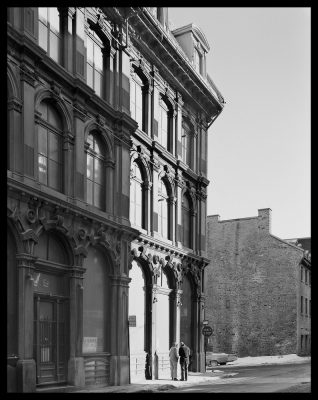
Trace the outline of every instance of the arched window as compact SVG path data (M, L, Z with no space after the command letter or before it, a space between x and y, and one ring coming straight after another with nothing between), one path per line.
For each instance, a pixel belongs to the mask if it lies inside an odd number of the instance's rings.
M38 34L39 40L39 44L48 54L52 59L58 63L62 62L61 61L61 45L62 41L60 19L59 12L56 7L39 7L38 11L39 15L39 23L38 25L39 29Z
M87 178L86 183L87 203L97 207L105 211L105 194L106 190L105 171L105 148L103 144L94 132L88 135L87 142L89 145L87 152Z
M64 246L57 236L52 233L44 232L39 236L39 241L34 250L35 256L42 260L67 265L69 260Z
M94 89L96 94L101 97L105 97L102 88L103 88L103 78L104 74L103 61L103 43L95 32L88 27L87 38L87 74L87 84L93 89Z
M39 107L39 110L42 114L39 120L38 131L38 165L39 181L44 184L58 191L62 191L63 187L62 171L63 167L62 141L63 137L62 128L63 130L62 120L56 109L47 101L42 101Z
M167 188L163 180L161 179L159 183L158 192L158 233L163 237L169 239L169 211L168 200L169 200Z
M192 167L191 151L192 147L192 137L191 130L189 125L183 121L182 128L182 135L181 139L182 145L182 159L191 169Z
M132 176L130 190L130 220L132 224L140 227L144 228L144 205L143 182L142 175L138 165L135 161L132 164Z
M134 71L130 84L130 106L131 116L138 124L139 129L145 131L145 97L143 88L144 84L142 80L138 74Z
M191 248L191 204L187 194L183 196L182 207L182 234L183 232L182 242L185 247Z

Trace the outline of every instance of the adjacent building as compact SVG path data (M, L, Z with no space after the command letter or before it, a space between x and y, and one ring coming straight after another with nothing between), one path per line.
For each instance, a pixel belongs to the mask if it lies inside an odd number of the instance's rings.
M225 220L220 220L219 215L207 216L207 241L208 257L211 261L206 270L206 316L214 330L209 343L209 349L217 352L236 353L239 357L252 356L290 354L306 355L310 354L311 344L311 253L297 244L302 242L310 245L310 238L286 240L281 239L271 234L271 209L259 209L256 217Z
M172 342L181 339L192 348L192 370L204 371L204 352L201 328L205 300L204 287L204 270L208 263L206 243L207 131L224 106L223 98L206 71L206 55L209 45L203 32L193 24L170 32L167 8L153 7L33 7L15 8L7 8L7 285L8 289L7 324L7 389L11 392L32 392L48 386L65 385L80 386L121 385L141 376L156 379L169 371L167 352Z

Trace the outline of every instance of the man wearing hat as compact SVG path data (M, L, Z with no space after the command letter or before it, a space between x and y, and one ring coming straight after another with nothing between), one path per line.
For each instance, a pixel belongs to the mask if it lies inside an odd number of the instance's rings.
M184 342L182 342L180 343L179 354L180 358L181 374L181 381L187 381L188 373L188 367L189 363L190 351L189 347L184 344Z

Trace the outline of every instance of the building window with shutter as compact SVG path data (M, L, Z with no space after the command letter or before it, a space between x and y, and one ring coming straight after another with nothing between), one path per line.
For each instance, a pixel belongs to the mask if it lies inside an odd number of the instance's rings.
M142 228L144 228L144 212L145 214L144 205L144 201L143 180L141 171L137 163L133 161L132 166L132 174L130 184L130 220L132 224Z
M39 107L39 110L41 114L41 118L39 119L38 132L38 172L39 182L61 192L63 188L62 170L63 164L62 142L63 136L63 129L61 117L55 108L48 101L42 101Z
M62 43L61 26L59 11L56 7L39 7L38 12L39 17L38 22L38 36L39 44L48 54L52 59L58 63L61 63L61 54L62 50L61 47Z
M86 187L86 198L88 203L105 211L105 194L106 190L105 173L105 160L106 154L105 147L101 140L98 137L96 133L90 133L87 139L87 143L89 146L87 152L87 164Z

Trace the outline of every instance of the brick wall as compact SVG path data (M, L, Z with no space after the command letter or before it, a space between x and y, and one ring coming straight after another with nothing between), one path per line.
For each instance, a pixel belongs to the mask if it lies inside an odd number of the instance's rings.
M213 352L236 352L240 357L251 356L297 353L297 292L298 266L302 256L302 251L278 238L270 234L270 209L261 209L257 217L220 221L218 216L207 216L207 240L208 258L212 260L206 270L206 318L215 331L212 337Z

